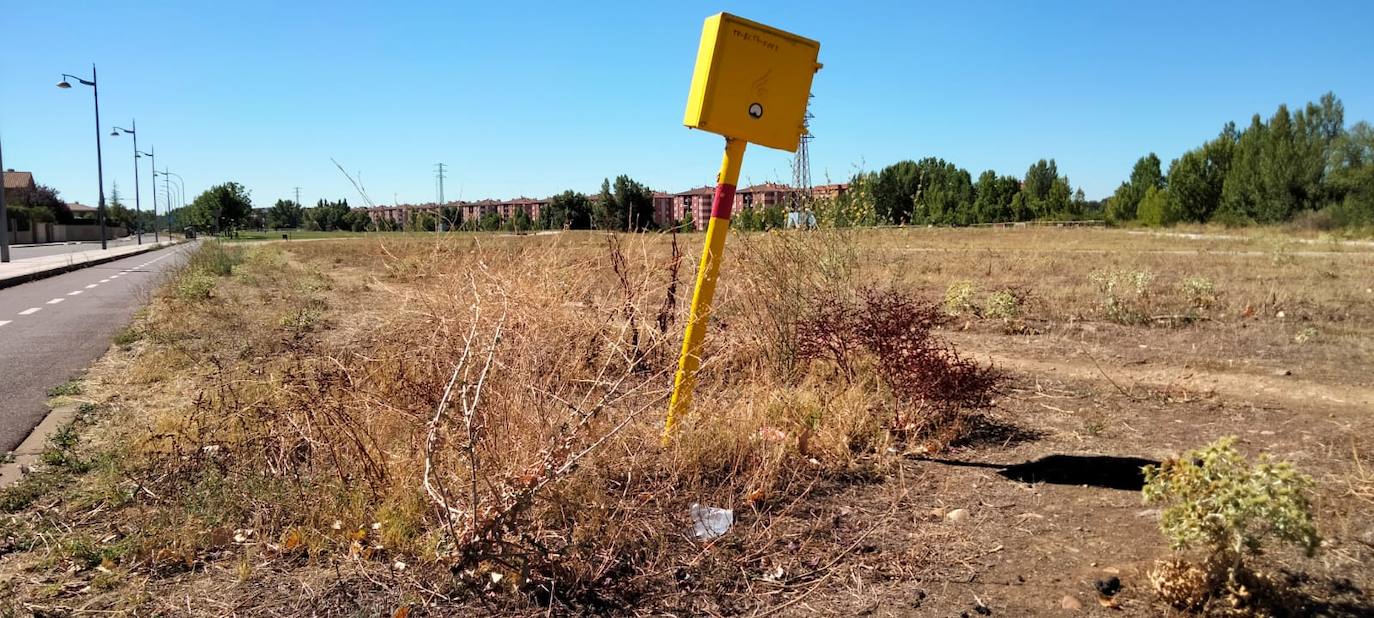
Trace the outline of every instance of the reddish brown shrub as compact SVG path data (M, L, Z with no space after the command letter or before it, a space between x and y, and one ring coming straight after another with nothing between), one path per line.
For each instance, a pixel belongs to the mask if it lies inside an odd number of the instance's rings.
M944 318L943 313L933 304L900 290L863 288L855 298L818 298L813 304L813 311L798 324L798 355L805 362L829 361L846 383L851 383L870 370L886 390L892 403L892 430L899 435L946 444L964 434L968 414L991 406L991 396L1000 379L995 369L962 357L952 345L936 337L932 331Z

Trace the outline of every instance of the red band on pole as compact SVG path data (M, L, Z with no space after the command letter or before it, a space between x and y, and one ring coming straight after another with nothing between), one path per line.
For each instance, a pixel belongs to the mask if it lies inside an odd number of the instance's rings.
M734 184L721 183L717 185L714 195L711 216L712 218L729 219L731 217L736 188Z

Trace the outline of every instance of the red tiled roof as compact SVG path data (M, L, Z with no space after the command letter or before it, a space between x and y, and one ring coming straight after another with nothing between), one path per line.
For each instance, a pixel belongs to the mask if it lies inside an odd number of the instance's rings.
M9 189L19 189L28 188L34 185L33 176L31 172L17 171L3 171L3 187Z
M70 211L74 213L83 212L96 212L97 208L74 202L72 202L67 204Z
M709 186L703 186L695 189L691 189L673 194L677 196L713 195L716 188Z
M741 193L747 192L768 191L793 191L792 187L777 183L770 183L772 182L758 184L738 190Z

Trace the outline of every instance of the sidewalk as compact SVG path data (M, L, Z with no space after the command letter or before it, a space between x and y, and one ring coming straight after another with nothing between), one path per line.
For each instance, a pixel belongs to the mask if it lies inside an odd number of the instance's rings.
M40 279L142 253L177 244L175 241L164 241L159 243L145 243L141 245L129 245L102 250L98 249L54 255L15 259L8 263L0 263L0 289L9 287L33 280Z

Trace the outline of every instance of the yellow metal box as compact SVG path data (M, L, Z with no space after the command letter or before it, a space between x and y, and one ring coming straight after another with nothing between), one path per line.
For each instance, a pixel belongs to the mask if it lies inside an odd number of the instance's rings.
M705 20L684 120L685 125L772 148L795 151L804 128L804 119L814 73L822 66L817 63L820 43L726 13L720 13Z

